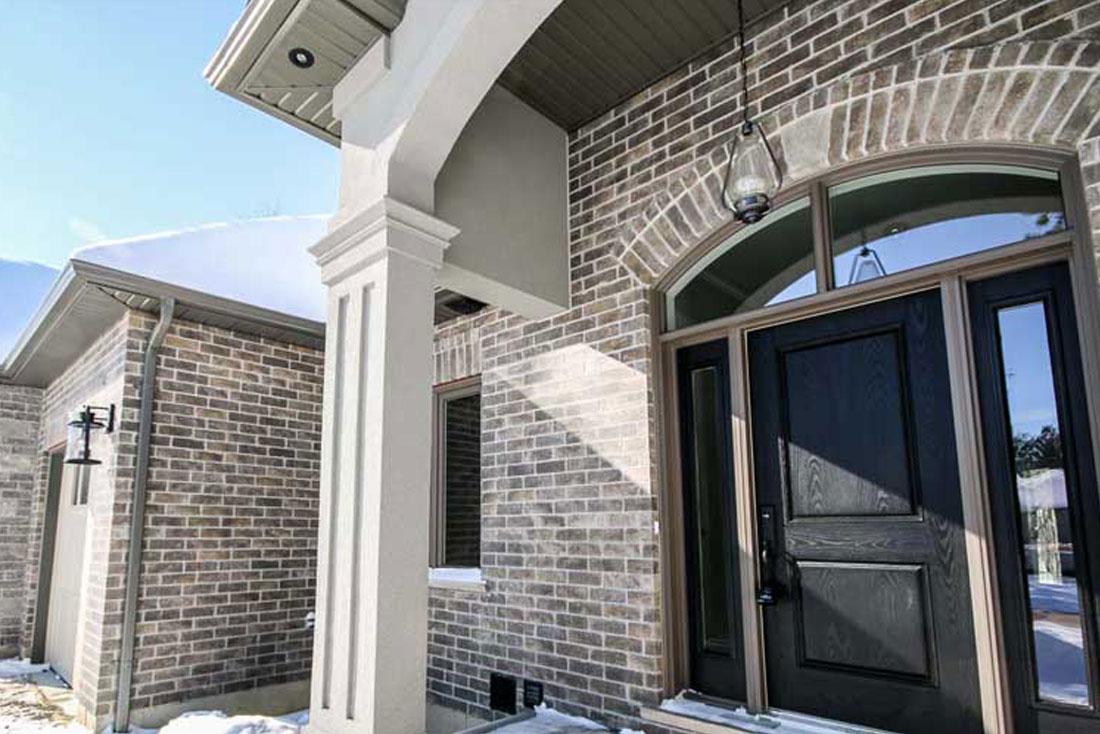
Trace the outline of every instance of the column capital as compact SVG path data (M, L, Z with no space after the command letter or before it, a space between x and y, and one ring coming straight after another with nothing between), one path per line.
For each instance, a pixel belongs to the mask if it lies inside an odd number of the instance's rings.
M458 233L459 229L421 210L390 197L383 197L350 217L335 220L328 233L309 249L322 269L322 281L330 286L382 258L394 254L414 260L437 270L442 267L444 251Z

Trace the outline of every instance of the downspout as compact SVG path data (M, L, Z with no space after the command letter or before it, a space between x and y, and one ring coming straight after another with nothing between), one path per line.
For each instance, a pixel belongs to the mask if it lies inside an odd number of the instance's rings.
M175 298L165 298L160 301L160 315L144 354L141 387L139 425L137 440L137 461L135 469L130 527L129 550L126 573L124 613L121 640L122 645L118 671L117 694L112 730L121 733L130 731L131 698L136 620L142 549L151 434L156 372L156 357L172 320L175 306Z

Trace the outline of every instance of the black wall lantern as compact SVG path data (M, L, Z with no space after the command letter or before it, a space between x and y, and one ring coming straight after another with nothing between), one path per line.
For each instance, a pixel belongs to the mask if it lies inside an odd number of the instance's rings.
M782 173L761 125L749 118L749 104L744 27L744 14L742 2L738 0L738 13L741 75L743 88L743 121L730 146L729 161L722 194L724 203L739 221L750 224L760 221L770 209L773 199L782 185Z
M86 406L78 413L77 418L68 424L68 433L65 457L65 463L81 465L97 465L103 462L92 457L90 447L91 435L93 431L104 430L108 434L113 432L115 427L115 404L108 407L92 406Z

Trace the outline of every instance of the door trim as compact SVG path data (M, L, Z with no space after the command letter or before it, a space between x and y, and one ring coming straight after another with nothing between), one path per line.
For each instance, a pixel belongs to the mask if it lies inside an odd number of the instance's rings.
M34 612L30 658L32 663L41 663L45 661L45 652L53 571L53 563L64 461L65 446L62 444L47 451L39 458L47 463L47 478L41 539L39 550L38 575Z
M1006 671L1003 666L1004 644L997 591L997 570L993 550L993 534L975 379L973 349L968 316L969 312L964 278L957 276L944 279L941 283L951 397L954 419L968 566L983 729L986 734L998 734L1011 731L1010 703Z
M748 404L748 376L745 367L747 333L754 330L843 310L923 290L938 289L943 300L949 355L949 366L967 536L967 558L978 655L983 727L986 734L1013 734L984 464L981 448L965 288L967 282L1053 262L1068 262L1084 367L1094 464L1100 468L1100 289L1078 157L1062 157L1060 172L1069 230L947 261L748 313L736 315L668 333L658 331L664 322L665 301L659 287L650 293L651 321L657 353L654 360L656 377L662 384L657 409L658 469L666 487L660 498L662 558L671 572L664 574L666 674L663 692L672 697L687 687L687 646L681 639L687 602L683 589L681 506L678 502L679 437L667 417L676 414L675 383L675 355L677 348L725 337L729 342L735 495L737 507L746 660L747 700L743 704L752 712L768 711L763 630L758 607L749 603L755 594L758 563L755 539L755 502Z

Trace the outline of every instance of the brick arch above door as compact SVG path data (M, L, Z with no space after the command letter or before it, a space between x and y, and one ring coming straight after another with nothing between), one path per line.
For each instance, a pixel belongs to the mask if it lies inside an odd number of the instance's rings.
M834 167L882 155L940 145L1015 143L1056 148L1072 152L1100 135L1100 42L1067 41L1059 42L1019 42L935 52L916 59L859 73L791 100L760 118L783 168L786 185L814 177ZM674 176L641 213L621 229L617 260L633 277L646 286L657 285L678 261L731 219L719 202L726 159L725 149L717 149ZM1100 156L1100 150L1082 151L1083 163ZM1088 204L1095 214L1100 206L1092 196ZM1099 177L1085 174L1086 184Z

